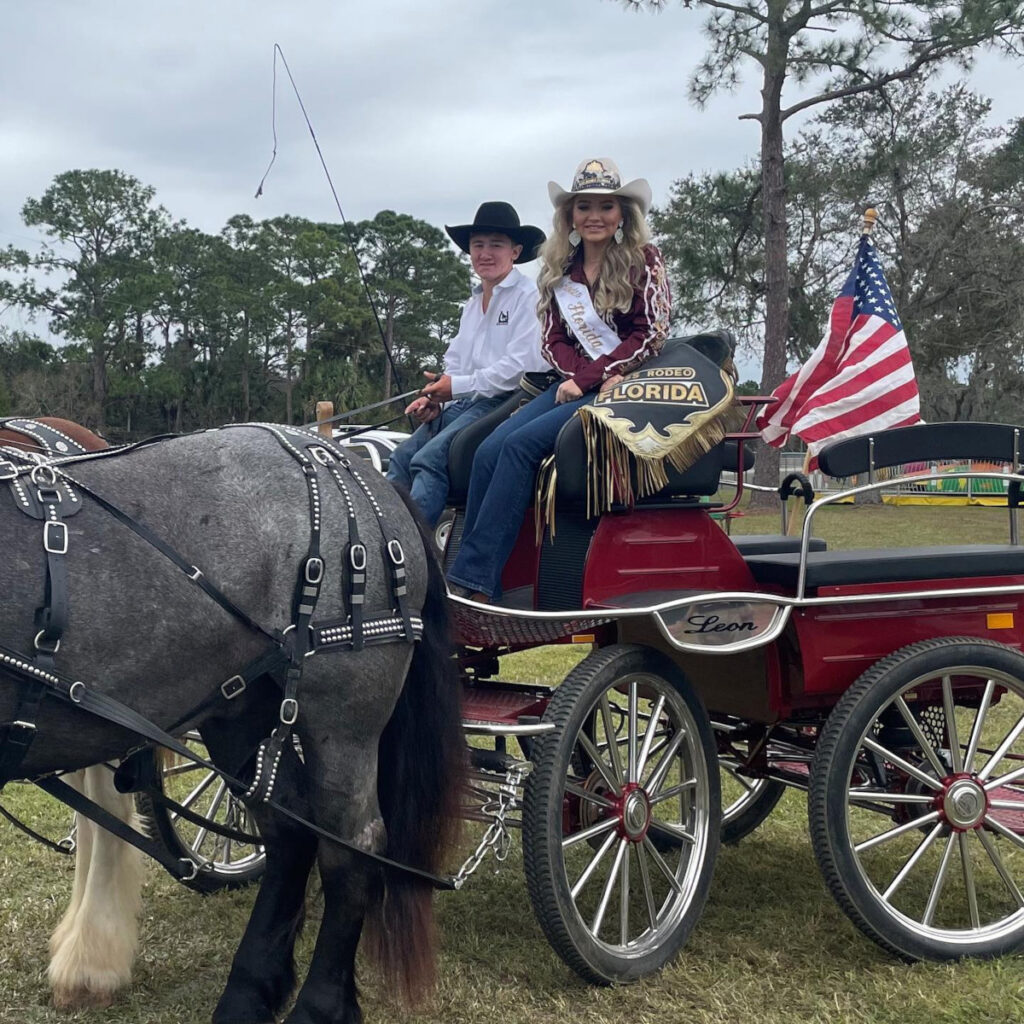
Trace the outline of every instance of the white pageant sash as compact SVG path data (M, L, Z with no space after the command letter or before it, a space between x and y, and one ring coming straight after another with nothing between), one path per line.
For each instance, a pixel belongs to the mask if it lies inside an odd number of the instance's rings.
M564 319L588 356L592 361L604 355L610 355L621 343L619 336L597 313L587 288L565 276L554 290L554 295Z

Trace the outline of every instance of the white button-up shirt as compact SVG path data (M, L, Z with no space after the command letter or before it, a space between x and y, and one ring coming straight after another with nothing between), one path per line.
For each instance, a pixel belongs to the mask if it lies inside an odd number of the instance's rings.
M540 321L537 312L538 290L534 282L514 268L509 274L494 287L486 314L482 307L482 286L477 286L463 309L459 330L447 349L444 360L444 372L450 376L453 398L488 397L514 390L525 371L547 371L548 366L541 353Z

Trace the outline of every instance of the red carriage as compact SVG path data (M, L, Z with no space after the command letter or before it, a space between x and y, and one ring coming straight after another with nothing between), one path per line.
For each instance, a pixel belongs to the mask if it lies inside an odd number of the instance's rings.
M875 472L916 461L976 457L1007 467L1010 544L831 552L813 533L818 510L851 494L849 490L814 500L804 481L788 479L781 493L801 493L808 506L801 536L731 537L716 519L735 506L750 457L746 424L654 495L595 517L587 515L585 453L580 423L565 427L555 448L555 515L539 536L529 514L504 574L502 604L487 606L451 597L472 761L490 829L459 875L463 880L490 846L503 847L511 825L521 825L528 891L542 929L566 964L592 982L626 982L659 968L680 949L704 909L720 841L737 841L766 817L787 785L809 790L810 836L827 885L857 927L898 957L943 959L1008 952L1024 944L1024 658L1020 653L1024 558L1015 527L1020 485L1020 429L995 424L939 424L900 429L835 445L819 457L823 472L839 479L866 473L865 491L880 488ZM159 801L148 806L167 845L203 865L202 888L246 882L263 869L260 849L242 842L251 825L214 775L180 762L165 769L164 784L196 775L196 782L176 791L195 821ZM593 649L557 687L499 679L499 656L552 643L587 644ZM451 527L445 531L444 561L455 557L472 453L490 429L529 396L524 391L459 436L451 450ZM717 372L708 355L679 338L665 348L701 372ZM737 494L728 505L715 500L725 471L737 472ZM761 399L741 399L751 417Z
M814 501L806 482L789 479L781 490L801 492L808 505L801 536L731 537L714 518L730 508L715 501L723 471L749 467L749 432L737 431L654 495L590 519L586 511L585 453L578 418L565 426L555 450L556 513L539 539L530 514L504 572L502 604L487 606L452 597L462 674L466 733L494 740L472 750L479 775L504 780L506 796L494 805L507 812L509 787L526 773L521 820L527 885L538 921L559 955L582 976L596 982L626 982L662 965L681 947L704 906L720 838L736 841L764 819L787 785L809 790L809 825L817 860L834 898L862 931L898 957L943 959L1008 952L1024 945L1024 660L1019 649L1023 638L1024 548L1017 544L1016 517L1020 481L1020 429L994 424L940 424L904 428L833 445L820 456L821 469L836 478L865 475L868 484ZM818 510L855 492L880 488L876 472L908 462L953 457L993 460L1009 483L1010 544L834 551L813 535ZM499 678L499 655L551 643L590 643L593 651L554 689ZM462 433L451 449L451 502L456 510L443 555L449 564L460 541L460 516L473 450L497 420L513 411L525 393ZM680 339L667 345L680 359L706 373L709 361ZM732 785L721 809L716 759ZM509 747L515 739L529 768ZM761 399L745 399L750 416Z

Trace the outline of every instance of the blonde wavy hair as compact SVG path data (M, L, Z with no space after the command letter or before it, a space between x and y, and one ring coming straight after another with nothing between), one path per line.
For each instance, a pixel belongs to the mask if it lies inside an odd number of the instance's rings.
M639 207L634 200L624 196L617 196L622 215L623 243L611 242L605 249L603 262L594 293L594 305L600 315L606 318L612 311L627 312L632 305L636 275L645 265L644 247L650 240L650 231ZM538 310L542 317L552 302L554 289L569 270L577 249L569 240L572 223L572 208L578 193L567 195L555 210L552 231L538 252L542 265L537 282L539 293Z

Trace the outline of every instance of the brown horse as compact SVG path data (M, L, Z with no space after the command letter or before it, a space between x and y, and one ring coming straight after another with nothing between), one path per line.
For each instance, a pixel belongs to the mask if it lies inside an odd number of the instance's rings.
M55 1004L62 1009L110 1005L116 992L130 982L132 965L137 947L143 861L141 853L84 817L77 816L76 863L72 895L67 911L51 937L49 975ZM8 445L47 456L62 456L109 447L102 437L70 420L49 418L0 420L0 446ZM115 790L112 773L101 764L67 776L67 781L120 819L138 827L133 797ZM33 423L41 423L50 430L43 433L33 428Z

